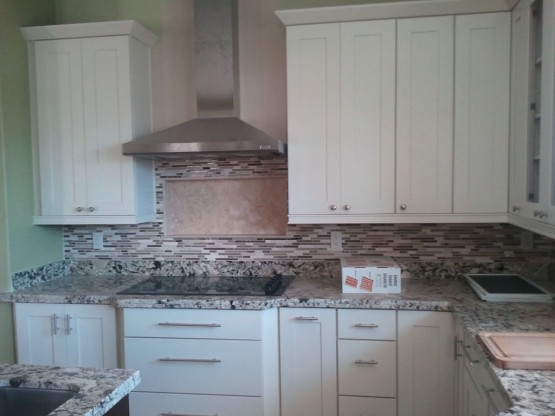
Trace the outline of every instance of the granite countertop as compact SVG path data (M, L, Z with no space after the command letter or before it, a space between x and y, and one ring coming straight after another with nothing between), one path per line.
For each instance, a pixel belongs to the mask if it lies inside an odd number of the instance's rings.
M69 390L77 392L77 394L48 415L51 416L63 416L72 415L95 416L103 415L115 405L141 382L138 370L124 369L100 369L63 367L54 367L30 365L8 364L0 364L0 386L8 386L34 388Z
M424 279L412 278L402 279L402 294L375 295L342 294L340 279L335 277L297 278L281 297L185 296L152 296L120 295L116 293L148 277L144 276L92 276L74 275L50 281L38 286L10 293L0 294L0 301L19 302L109 304L121 307L228 309L261 310L274 307L307 307L418 310L455 312L457 318L471 335L475 335L480 331L526 331L555 332L555 304L513 303L494 303L481 301L462 279ZM514 405L500 415L541 416L555 416L555 371L502 370L491 364L488 369L505 391Z

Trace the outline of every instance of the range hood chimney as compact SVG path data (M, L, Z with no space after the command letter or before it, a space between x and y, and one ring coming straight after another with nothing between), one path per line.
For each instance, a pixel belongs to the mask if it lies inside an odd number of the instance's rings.
M133 140L122 145L123 154L153 159L176 158L182 159L228 155L247 156L270 154L285 154L286 144L272 137L240 119L239 102L237 0L194 0L194 6L196 84L197 106L198 118Z

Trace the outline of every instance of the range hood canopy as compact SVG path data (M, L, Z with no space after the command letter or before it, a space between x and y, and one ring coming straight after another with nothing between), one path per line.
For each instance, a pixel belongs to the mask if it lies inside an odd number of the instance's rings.
M285 154L286 144L243 121L239 117L239 86L237 49L237 0L194 0L196 87L198 118L133 140L122 145L123 155L155 159L166 158L191 158L232 155L239 156L250 156L270 154Z

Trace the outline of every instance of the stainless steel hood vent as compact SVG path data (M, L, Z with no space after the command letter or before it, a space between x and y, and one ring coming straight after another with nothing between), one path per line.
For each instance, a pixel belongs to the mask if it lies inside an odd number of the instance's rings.
M168 158L191 158L232 155L239 156L249 156L269 154L285 154L286 144L239 119L239 86L237 49L237 0L194 0L196 85L198 118L155 133L144 136L123 144L123 154L153 159Z

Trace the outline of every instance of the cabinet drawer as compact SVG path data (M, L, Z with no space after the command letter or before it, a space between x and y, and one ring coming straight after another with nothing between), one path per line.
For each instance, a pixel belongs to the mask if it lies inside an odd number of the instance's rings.
M203 416L213 415L224 416L263 416L263 399L259 397L208 396L196 395L130 392L130 416L154 416L175 414L176 415Z
M181 309L177 310L145 309L124 309L124 329L126 337L188 338L217 339L238 339L261 340L261 315L259 311L200 310L193 310Z
M396 397L396 342L384 341L338 340L338 347L339 395Z
M338 338L355 339L382 340L396 340L396 312L388 310L350 310L340 309L338 312Z
M259 341L174 339L125 338L125 367L140 369L142 381L137 391L178 393L262 396L261 346Z
M353 397L339 396L339 416L396 416L396 399L360 397Z

